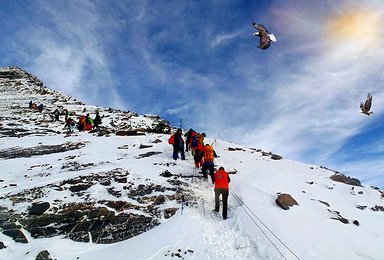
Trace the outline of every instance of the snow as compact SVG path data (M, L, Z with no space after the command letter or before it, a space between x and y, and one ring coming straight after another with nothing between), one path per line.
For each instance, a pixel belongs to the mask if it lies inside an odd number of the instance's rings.
M177 213L169 219L162 218L160 225L142 234L127 240L112 244L100 244L75 242L63 236L33 239L25 229L29 244L15 243L11 238L0 233L0 240L8 247L0 250L0 259L35 259L38 252L47 249L53 259L67 260L74 259L88 260L107 259L182 259L174 254L178 253L186 259L384 259L384 212L371 210L375 205L383 206L384 202L379 191L370 187L356 187L333 181L328 178L335 172L314 165L310 165L284 159L274 160L253 149L236 145L222 140L216 140L214 148L219 157L215 161L216 165L225 167L226 171L237 170L237 174L231 174L228 220L224 220L212 211L214 204L213 184L200 178L184 178L198 202L183 206L173 201L167 201L165 207L179 207ZM40 144L51 145L69 142L88 142L83 149L26 158L0 159L1 177L0 197L32 188L53 184L78 176L109 171L118 168L129 171L128 180L136 184L167 183L165 178L158 175L166 170L174 174L202 176L194 167L192 156L187 152L187 161L171 160L172 148L167 142L170 134L148 134L141 136L98 136L83 132L68 136L61 134L33 135L22 137L6 137L0 139L0 150L15 147L32 147ZM32 93L22 96L18 92L0 91L0 116L6 118L10 116L8 108L17 104L26 107L31 98L47 101L47 97ZM35 201L46 201L52 204L58 199L67 202L75 202L79 199L68 191L52 191ZM284 211L275 204L278 193L288 193L300 204ZM114 200L113 196L107 192L105 186L95 185L86 191L94 200ZM74 156L79 164L93 163L93 166L74 171L61 169L68 156ZM0 205L19 212L26 212L31 202L13 203L7 199L1 199ZM130 118L131 125L151 125L153 120L148 117L139 116ZM103 119L103 124L109 124L113 118L115 122L120 123L118 113L107 113L107 109L99 108L102 114L110 116ZM47 128L62 132L63 122L47 122ZM86 107L92 114L97 107L72 104L71 111L79 111ZM341 216L349 220L349 225L330 218L336 217L334 211L339 211ZM139 155L151 151L162 152L149 157L138 159ZM114 181L113 186L116 190L122 190L122 185ZM140 149L140 144L151 144L152 148ZM357 205L368 206L365 210L357 209ZM214 138L206 138L206 143L212 143ZM351 223L358 219L360 227ZM42 114L34 113L30 114L42 118ZM12 119L3 119L4 125ZM33 124L23 126L34 129ZM230 152L229 147L239 148ZM124 145L127 149L118 149ZM16 188L8 184L17 184ZM329 203L329 207L320 201ZM153 142L160 138L160 143ZM20 114L20 118L28 117Z

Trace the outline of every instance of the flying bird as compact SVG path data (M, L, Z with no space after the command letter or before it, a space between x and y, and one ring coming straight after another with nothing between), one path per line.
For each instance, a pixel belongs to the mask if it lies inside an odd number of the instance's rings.
M369 116L374 113L372 111L368 111L371 109L372 101L372 97L370 93L368 93L367 98L364 104L362 101L360 104L361 111L358 112L363 113Z
M273 34L269 34L268 30L262 25L260 24L256 24L254 21L253 23L253 27L259 31L253 34L253 36L257 36L260 37L260 43L258 47L259 48L265 50L269 48L271 43L271 41L276 42L276 39L274 35Z

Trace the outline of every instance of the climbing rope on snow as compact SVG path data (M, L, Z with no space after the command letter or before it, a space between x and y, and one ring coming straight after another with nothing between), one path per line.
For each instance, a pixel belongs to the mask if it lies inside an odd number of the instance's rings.
M251 215L252 214L268 231L285 247L296 259L300 260L300 259L284 242L280 239L278 237L267 225L263 223L263 222L241 199L232 189L230 193L231 193L235 199L243 209L249 217L260 230L264 235L270 242L284 259L287 259L283 254L277 247L269 237L262 229L258 223L256 221Z

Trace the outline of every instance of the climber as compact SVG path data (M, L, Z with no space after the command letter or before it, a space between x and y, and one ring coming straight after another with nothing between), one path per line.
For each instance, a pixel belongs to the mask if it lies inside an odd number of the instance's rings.
M54 118L54 122L56 121L60 121L59 120L60 113L58 109L57 109L53 112Z
M168 143L173 145L173 159L176 160L178 159L178 154L180 151L181 155L181 159L184 160L185 160L184 147L184 141L181 135L182 135L182 129L178 129L176 133L171 136Z
M213 179L215 186L214 190L215 192L215 207L214 211L219 213L220 204L220 200L219 198L220 194L222 195L223 207L222 215L224 220L227 219L227 206L229 191L229 185L230 179L228 173L225 171L223 167L220 167L218 171L214 174L214 181Z
M207 180L208 178L207 174L207 170L209 171L212 181L213 184L214 182L214 158L218 158L217 157L216 153L211 145L207 144L206 144L204 148L204 162L202 168L202 170L203 178Z

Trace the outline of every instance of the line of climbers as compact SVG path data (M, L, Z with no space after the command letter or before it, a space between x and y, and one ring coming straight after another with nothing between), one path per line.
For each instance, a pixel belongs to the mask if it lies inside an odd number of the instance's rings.
M215 186L214 190L215 192L215 209L212 211L219 212L219 198L222 194L223 206L223 211L222 213L223 219L227 219L227 204L229 192L229 187L230 177L223 167L219 167L219 170L215 172L214 165L214 158L218 157L212 145L204 144L205 133L200 134L191 129L183 136L187 139L184 141L182 134L182 129L179 129L170 137L169 142L173 147L173 152L172 156L174 160L179 159L179 152L182 160L185 160L185 152L191 151L194 159L195 167L197 169L201 168L201 172L204 180L208 180L208 170L212 181ZM184 148L184 143L185 145L185 151Z
M99 127L102 123L102 121L98 110L96 110L96 115L94 119L91 118L89 114L83 115L81 115L76 124L75 120L71 117L71 112L67 109L65 109L60 113L59 109L56 108L53 113L53 122L59 122L60 119L60 115L64 114L65 116L65 124L63 129L67 129L68 133L72 133L75 129L76 128L80 131L89 131L93 129L95 129L99 132ZM32 109L38 109L41 113L44 107L42 103L38 106L30 100L29 104L29 108ZM83 113L84 111L85 113L85 107L84 109Z
M39 110L41 113L44 107L43 104L40 104L38 107L37 104L32 102L31 100L29 103L29 108L32 109Z
M89 114L83 115L81 115L77 123L70 117L70 113L71 114L69 110L66 109L64 110L65 114L65 128L68 128L68 132L70 133L74 131L75 127L80 131L89 131L95 128L98 132L99 130L99 125L103 123L102 122L98 109L96 112L96 115L94 119L91 118ZM59 112L57 108L54 112L55 120L58 121L59 119Z

